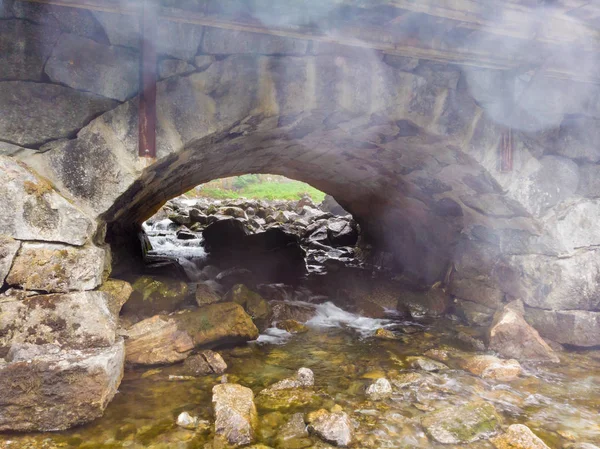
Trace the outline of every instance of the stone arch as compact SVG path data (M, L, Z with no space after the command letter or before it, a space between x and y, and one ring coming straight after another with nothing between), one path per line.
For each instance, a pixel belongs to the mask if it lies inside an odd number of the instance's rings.
M523 298L553 335L558 317L553 311L574 308L595 323L597 283L593 275L581 285L574 267L583 264L592 274L599 269L595 256L595 232L586 232L575 239L568 235L583 219L584 211L597 211L596 200L583 198L577 192L578 165L564 156L566 141L579 139L584 146L577 158L592 159L591 141L577 132L581 124L594 119L596 110L587 106L580 119L573 119L577 100L552 111L552 123L562 123L560 130L541 128L535 120L516 133L517 158L511 174L498 170L497 145L504 127L505 91L495 95L493 85L511 86L510 73L417 62L386 58L370 50L334 51L300 56L240 54L221 58L211 57L194 72L165 78L158 86L158 159L152 164L137 156L137 99L132 99L101 115L79 131L75 139L54 141L43 153L23 153L18 157L50 180L59 192L79 206L98 226L94 240L101 245L105 223L116 223L121 226L143 219L165 201L199 182L237 173L269 171L304 180L334 195L359 219L373 243L394 253L402 267L429 284L446 279L453 295L494 308L511 298ZM531 100L542 98L548 87L542 82L530 89L519 116L527 117L548 106ZM576 344L578 337L573 336L564 341ZM553 81L555 92L565 86ZM584 292L571 300L574 291Z

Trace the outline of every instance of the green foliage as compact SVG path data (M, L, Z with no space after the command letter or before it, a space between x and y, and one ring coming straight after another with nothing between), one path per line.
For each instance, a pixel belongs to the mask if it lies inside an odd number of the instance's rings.
M238 176L233 183L234 190L235 189L240 190L252 184L255 184L260 182L258 175L254 174L248 174L246 175Z
M245 185L237 190L231 190L213 186L203 186L201 190L195 190L187 193L192 196L199 196L217 199L237 199L242 197L249 198L272 200L298 200L306 193L312 198L314 202L319 203L323 201L325 194L309 185L298 181L281 182L265 181L260 183L255 175L244 175L236 179L233 184L234 188L238 189L235 185ZM246 179L240 182L240 178ZM244 178L249 176L254 178Z

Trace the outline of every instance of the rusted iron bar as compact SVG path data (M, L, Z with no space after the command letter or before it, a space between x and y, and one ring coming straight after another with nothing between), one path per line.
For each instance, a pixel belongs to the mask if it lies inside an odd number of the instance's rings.
M143 0L140 18L141 41L140 82L139 111L139 157L156 158L156 91L157 77L156 72L157 66L156 43L157 16L156 7L151 0Z
M501 138L501 164L500 170L503 172L508 172L512 171L513 165L513 150L514 146L512 128L507 128L509 129L503 131Z

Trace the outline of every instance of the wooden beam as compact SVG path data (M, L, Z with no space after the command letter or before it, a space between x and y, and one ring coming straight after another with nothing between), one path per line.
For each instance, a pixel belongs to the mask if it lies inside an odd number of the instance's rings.
M398 40L391 31L384 28L370 29L363 27L354 27L345 35L341 33L334 36L327 34L320 34L311 29L266 27L252 23L231 20L206 15L201 13L171 8L160 8L158 19L210 27L270 35L370 49L390 54L447 63L494 69L516 69L539 64L545 55L524 53L509 57L502 57L497 54L466 49L453 49L416 46ZM442 18L459 21L461 25L485 32L494 31L506 36L510 36L518 31L518 25L529 24L528 30L535 11L510 3L501 4L504 17L512 17L516 24L507 23L503 28L499 25L491 26L491 21L486 18L486 7L489 15L489 3L484 4L477 0L448 0L444 2L437 0L392 0L396 6L415 12L420 12ZM33 2L123 14L136 14L134 6L112 0L24 0ZM578 68L548 67L544 75L555 78L600 84L600 73L582 73ZM597 36L590 29L571 19L559 18L562 24L570 24L571 28L560 25L557 32L562 32L563 42L556 38L549 39L554 43L561 42L560 49L567 42L571 42L571 36ZM528 33L522 32L520 37L535 40ZM595 52L600 48L600 43L594 47Z
M139 157L156 158L156 95L157 73L156 37L158 24L157 19L157 9L152 0L142 0L142 10L140 16L140 21L141 39L140 46L141 50L140 73L140 90L138 116L139 132Z

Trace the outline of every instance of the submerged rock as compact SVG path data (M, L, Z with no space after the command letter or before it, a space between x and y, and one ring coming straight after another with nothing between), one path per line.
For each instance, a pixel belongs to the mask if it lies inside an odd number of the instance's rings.
M310 387L314 386L314 375L313 371L307 368L300 368L295 375L289 378L284 379L272 385L263 391L259 394L265 394L272 391L292 389L299 388Z
M348 447L352 442L354 435L353 427L349 417L345 412L341 411L329 412L323 408L307 415L308 427L308 431L317 436L326 442L341 447Z
M254 442L258 418L256 408L254 404L254 396L251 389L235 384L221 384L213 387L213 395L212 399L215 416L215 434L224 436L229 443L233 445L246 445Z
M280 447L289 447L293 445L289 443L293 440L296 440L308 437L308 433L304 418L302 413L296 413L291 416L288 422L281 427L278 433L277 438ZM298 446L294 445L292 446L297 447Z
M425 415L421 421L421 423L431 437L438 442L444 444L458 444L471 443L482 439L486 439L496 434L501 422L501 418L493 406L487 402L479 401L475 401L464 405L448 407L442 409Z
M176 424L181 427L190 430L195 430L198 426L200 421L198 417L192 416L187 412L182 412L177 416Z
M379 400L384 399L392 395L392 387L390 383L386 378L380 378L369 386L366 391L367 396L372 400Z
M400 340L401 338L402 337L398 336L393 332L389 330L382 328L378 328L374 334L374 337L379 339L386 340Z
M121 340L109 347L80 350L64 350L55 345L41 345L21 344L13 345L6 359L7 364L0 364L0 431L52 431L61 430L91 421L101 416L104 410L115 394L122 378L125 352L123 341Z
M527 426L519 424L514 424L508 427L507 431L503 434L489 440L498 449L551 449L545 443L530 430Z
M559 362L559 358L549 345L545 342L536 330L526 322L521 313L519 304L512 303L506 305L503 309L496 314L489 332L489 348L506 357L529 361L538 361Z
M430 372L439 371L448 369L448 366L443 363L430 359L426 357L416 356L418 357L407 357L407 361L410 367L414 369L418 369Z
M493 379L501 381L510 381L518 378L521 372L521 366L518 361L513 359L507 360L503 360L491 355L476 355L460 362L460 367L480 377Z
M196 376L200 375L219 374L224 373L227 368L227 365L219 353L209 350L204 350L198 354L188 357L184 363L184 369L189 373Z

